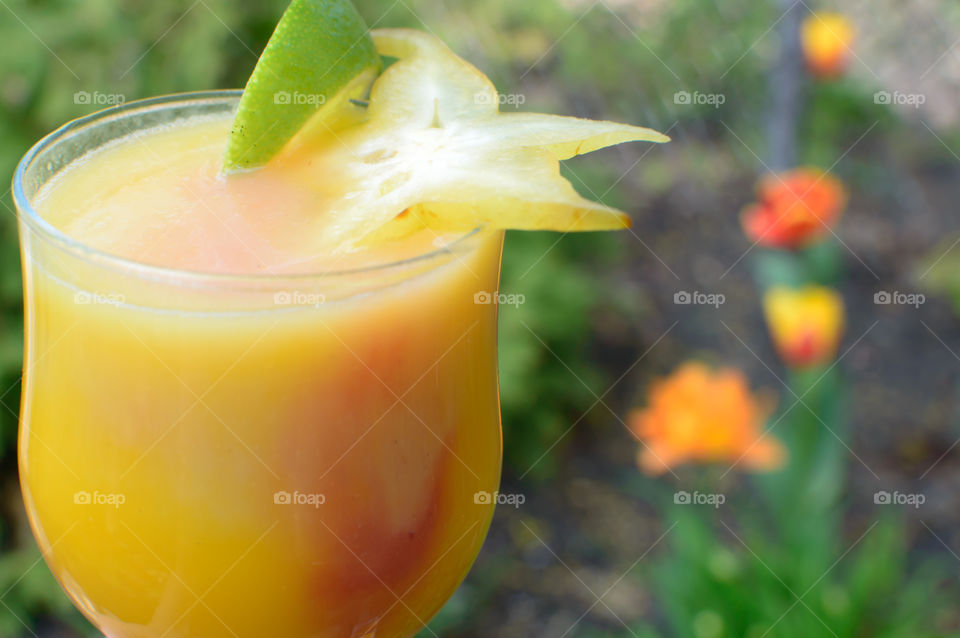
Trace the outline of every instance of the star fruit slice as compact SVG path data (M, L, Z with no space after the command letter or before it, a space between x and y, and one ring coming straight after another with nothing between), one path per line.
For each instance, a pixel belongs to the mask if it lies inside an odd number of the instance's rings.
M499 113L497 91L489 79L432 35L413 30L385 29L371 32L379 54L399 59L373 83L367 122L320 137L310 151L311 169L329 197L318 235L325 248L338 253L368 243L400 237L426 227L439 232L467 232L477 227L571 231L613 230L631 226L625 213L581 197L560 172L560 160L628 141L666 142L670 138L650 129L610 122L532 113Z

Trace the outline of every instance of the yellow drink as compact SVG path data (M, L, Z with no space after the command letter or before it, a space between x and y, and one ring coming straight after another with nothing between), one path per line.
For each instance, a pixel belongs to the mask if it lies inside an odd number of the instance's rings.
M31 523L50 567L84 613L110 638L404 637L413 634L443 604L465 575L485 536L493 506L482 494L495 492L499 477L500 441L496 375L496 306L475 303L476 294L497 290L502 235L497 231L437 239L429 230L383 248L334 257L310 254L311 206L322 206L323 188L307 182L303 158L226 186L215 177L236 96L211 94L128 105L121 113L55 134L24 160L21 206L27 329L20 447L21 481ZM111 138L118 139L79 162L71 161ZM173 123L162 133L145 129L160 122Z

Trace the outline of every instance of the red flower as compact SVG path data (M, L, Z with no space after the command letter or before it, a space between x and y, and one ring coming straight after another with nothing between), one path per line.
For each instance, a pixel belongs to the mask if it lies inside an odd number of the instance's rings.
M758 201L742 210L741 220L744 231L751 240L772 247L793 249L805 245L827 233L840 217L847 200L845 188L839 180L816 168L800 168L788 172L767 176L760 181L757 188Z

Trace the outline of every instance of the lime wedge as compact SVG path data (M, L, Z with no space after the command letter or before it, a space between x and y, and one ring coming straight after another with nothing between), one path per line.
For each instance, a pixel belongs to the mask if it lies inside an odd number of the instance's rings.
M379 73L381 61L365 23L350 0L293 0L283 15L261 56L243 92L229 137L223 168L224 172L255 168L267 164L311 118L335 120L340 110L348 106L350 99L362 97Z

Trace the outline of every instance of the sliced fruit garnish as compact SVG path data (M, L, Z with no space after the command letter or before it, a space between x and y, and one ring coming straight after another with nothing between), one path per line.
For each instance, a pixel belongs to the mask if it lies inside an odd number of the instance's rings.
M261 56L243 92L228 141L223 170L228 172L262 166L275 156L310 119L334 121L341 116L350 99L363 96L380 70L381 63L366 25L350 0L293 0L283 15Z
M666 142L669 138L653 130L621 124L550 115L499 112L497 90L481 72L457 56L437 38L418 31L389 29L371 32L380 54L399 59L373 84L367 122L322 138L309 150L311 169L327 200L318 237L326 250L346 250L364 243L398 237L427 227L438 231L465 232L482 225L493 228L538 229L569 231L622 229L630 226L630 218L620 211L583 198L560 173L559 160L627 141Z

